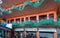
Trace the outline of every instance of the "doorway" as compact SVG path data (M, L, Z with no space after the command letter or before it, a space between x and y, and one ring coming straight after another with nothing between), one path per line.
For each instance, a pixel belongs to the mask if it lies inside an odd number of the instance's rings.
M27 31L27 38L36 38L36 32L34 31Z
M40 32L40 38L54 38L53 32Z

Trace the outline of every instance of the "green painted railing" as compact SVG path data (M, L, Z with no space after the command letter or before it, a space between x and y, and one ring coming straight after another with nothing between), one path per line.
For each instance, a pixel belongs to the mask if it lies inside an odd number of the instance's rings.
M36 21L35 22L29 21L18 23L15 22L11 24L14 26L21 26L19 27L27 25L36 26L41 26L45 24L51 24L55 25L60 26L60 18L55 22L52 20L51 19L47 20L45 19L41 21L40 22Z

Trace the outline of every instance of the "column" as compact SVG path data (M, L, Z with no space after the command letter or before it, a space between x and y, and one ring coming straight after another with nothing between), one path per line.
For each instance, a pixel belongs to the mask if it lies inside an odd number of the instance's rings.
M54 38L57 38L57 32L54 32Z
M6 22L7 24L9 20L6 20Z
M25 29L24 28L24 33L23 31L25 38L26 38L26 34L27 34Z
M54 21L57 21L57 14L58 13L54 12Z
M16 22L16 19L14 17L14 22Z
M10 20L7 20L6 23L10 23Z
M21 19L20 17L20 22L22 22Z
M10 19L9 22L10 24Z
M28 18L28 21L30 21L30 15Z
M38 16L37 14L36 19L39 23L39 15Z
M54 38L57 38L57 34L58 28L56 26L56 32L54 32Z
M26 19L24 16L24 21L25 23Z
M38 29L37 28L36 37L36 38L40 38L40 33Z
M47 14L47 19L49 19L49 14Z

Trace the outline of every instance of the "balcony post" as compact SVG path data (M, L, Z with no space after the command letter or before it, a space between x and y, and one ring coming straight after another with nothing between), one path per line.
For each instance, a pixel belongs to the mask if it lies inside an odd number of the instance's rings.
M39 23L39 15L38 16L37 14L36 19Z
M24 32L24 37L26 38L26 34L27 34L25 29L24 27L24 31L23 34Z
M28 18L28 21L30 21L30 15Z
M40 33L38 28L37 27L36 38L40 38Z
M25 23L26 19L24 16L24 21Z
M9 22L10 24L10 20L9 18Z
M20 17L20 22L22 22L21 19Z
M16 22L16 19L14 17L14 22Z
M47 18L49 21L49 14L47 14Z
M54 21L57 21L57 14L58 13L54 12Z
M59 38L57 36L57 32L58 28L56 28L56 32L54 32L54 38Z

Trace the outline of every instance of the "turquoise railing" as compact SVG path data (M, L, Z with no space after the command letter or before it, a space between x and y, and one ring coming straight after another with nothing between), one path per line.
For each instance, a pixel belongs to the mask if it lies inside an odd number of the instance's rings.
M47 24L49 23L54 24L54 21L51 19L47 20L46 18L44 21L43 19L40 23L40 25Z
M55 25L59 25L60 27L60 19L59 17L56 23L55 21Z
M45 19L41 21L40 22L36 21L35 22L29 21L18 23L12 23L12 25L20 26L24 26L30 24L28 25L37 26L41 26L45 24L51 24L55 25L60 26L60 18L55 22L52 20L51 19L47 20Z
M27 24L32 25L33 25L33 22L31 21L26 21L24 24L29 25Z

